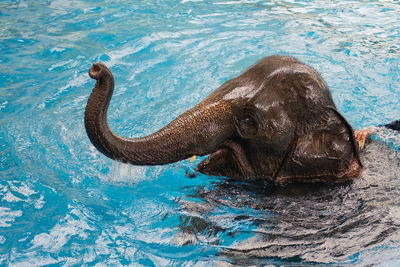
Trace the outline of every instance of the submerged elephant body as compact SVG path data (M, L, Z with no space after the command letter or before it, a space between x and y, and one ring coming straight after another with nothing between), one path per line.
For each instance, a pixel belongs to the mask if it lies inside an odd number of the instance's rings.
M121 137L112 132L107 123L107 111L114 89L114 79L110 70L102 63L94 63L89 72L90 77L98 80L89 98L85 113L85 127L91 141L96 148L108 157L136 165L155 165L171 163L196 155L210 155L197 166L197 171L211 175L248 179L264 179L281 183L296 181L341 181L358 176L362 168L351 126L336 109L329 90L317 72L293 58L285 56L271 56L261 60L238 77L229 80L194 107L179 116L165 127L146 137L134 139Z

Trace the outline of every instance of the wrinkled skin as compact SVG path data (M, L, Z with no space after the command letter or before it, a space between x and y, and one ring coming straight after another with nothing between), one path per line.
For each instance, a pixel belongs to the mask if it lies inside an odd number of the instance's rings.
M85 113L85 125L88 136L95 147L108 157L136 165L156 165L172 163L196 155L210 155L195 168L199 172L211 175L248 179L266 179L280 184L295 181L342 181L359 176L362 167L351 126L336 109L329 90L317 72L293 58L285 56L271 56L261 60L242 74L226 82L196 106L182 114L162 129L148 136L135 139L121 137L112 132L108 125L106 116L108 107L114 88L114 79L110 70L102 63L94 63L89 72L91 78L98 80L88 100Z

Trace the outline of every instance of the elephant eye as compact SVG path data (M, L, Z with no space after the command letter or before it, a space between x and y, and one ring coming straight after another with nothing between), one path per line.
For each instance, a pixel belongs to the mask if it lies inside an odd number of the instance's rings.
M246 100L246 102L244 103L239 102L232 106L233 118L233 122L236 129L238 135L243 138L247 139L252 137L257 134L258 130L258 125L260 121L254 106Z
M256 120L252 117L247 116L243 118L242 118L239 120L238 131L241 136L245 138L247 138L256 134L258 129Z
M256 124L254 119L253 118L245 117L247 118L243 118L240 122L244 127L255 127Z

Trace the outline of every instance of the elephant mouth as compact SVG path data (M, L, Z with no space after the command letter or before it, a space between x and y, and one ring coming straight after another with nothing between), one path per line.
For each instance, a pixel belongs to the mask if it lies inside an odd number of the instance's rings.
M233 140L228 140L221 145L219 149L212 153L208 155L208 157L198 164L197 168L195 170L199 172L207 175L218 176L225 176L235 178L254 178L255 174L254 170L252 166L248 160L247 154L245 150L242 145L237 142Z

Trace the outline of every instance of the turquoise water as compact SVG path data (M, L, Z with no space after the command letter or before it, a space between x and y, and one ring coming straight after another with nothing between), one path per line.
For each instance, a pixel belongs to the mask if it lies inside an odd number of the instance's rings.
M96 151L87 138L83 123L84 107L95 82L86 75L93 61L101 61L111 68L116 78L116 89L108 116L112 129L122 136L137 137L151 133L197 103L224 82L239 74L262 57L273 54L289 54L316 68L330 87L338 108L355 128L387 122L400 118L400 1L258 1L254 0L178 1L50 1L0 1L0 265L127 265L158 266L305 265L310 264L395 266L400 264L400 155L396 135L384 133L361 154L366 169L360 178L352 183L334 186L306 185L277 186L247 183L202 175L190 179L186 174L196 167L187 160L166 166L138 167L114 162Z

